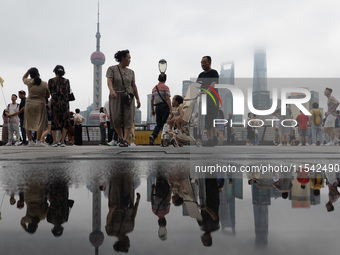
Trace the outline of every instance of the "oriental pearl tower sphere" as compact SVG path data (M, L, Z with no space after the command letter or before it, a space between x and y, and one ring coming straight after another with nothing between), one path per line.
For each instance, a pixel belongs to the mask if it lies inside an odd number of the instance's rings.
M99 121L99 110L101 106L102 102L102 66L105 62L105 56L100 50L100 41L101 35L99 31L99 2L98 5L98 20L97 24L96 43L96 51L92 53L91 58L91 62L94 66L93 93L93 110L90 114L89 119L91 125L93 121L93 124L97 124Z

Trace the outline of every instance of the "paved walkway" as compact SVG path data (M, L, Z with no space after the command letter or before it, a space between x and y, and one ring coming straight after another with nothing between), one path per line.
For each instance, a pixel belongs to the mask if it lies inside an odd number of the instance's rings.
M317 146L316 147L296 146L292 147L258 146L227 146L208 148L200 148L193 146L180 147L176 148L172 146L167 147L153 146L141 146L124 148L104 146L68 146L63 148L43 147L10 146L10 147L0 146L0 162L12 161L51 160L92 160L105 159L158 160L201 160L252 161L260 161L264 162L271 161L294 161L318 163L326 163L330 161L340 163L340 146L329 147L325 146L321 147Z

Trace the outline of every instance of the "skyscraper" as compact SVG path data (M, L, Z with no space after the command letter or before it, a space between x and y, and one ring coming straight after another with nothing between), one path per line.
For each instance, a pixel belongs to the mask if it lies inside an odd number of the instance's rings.
M99 110L102 104L102 97L101 99L102 91L102 66L105 62L105 56L100 50L100 41L101 35L99 31L99 1L98 3L98 20L97 24L96 43L96 51L92 53L91 58L91 62L94 66L93 81L93 110L90 114L90 122L94 122L98 119L99 122Z
M252 94L254 108L259 109L265 109L270 107L270 93L267 89L267 73L266 52L263 50L259 50L254 53L254 65L253 86L253 96Z
M184 97L190 85L191 81L189 80L183 80L182 85L182 97Z
M221 68L219 82L220 84L224 84L235 85L234 64L234 62L230 61L232 62L225 62L221 64ZM227 89L218 89L218 92L220 96L222 102L222 106L225 117L226 118L228 118L228 114L233 112L233 98L231 92ZM237 122L241 121L242 117L241 115L235 115L232 120Z
M253 92L260 91L267 91L267 69L266 56L266 52L263 50L259 50L254 53L254 66L253 85Z
M147 97L147 121L148 125L150 123L156 123L156 116L154 116L152 115L151 102L152 94L148 94Z

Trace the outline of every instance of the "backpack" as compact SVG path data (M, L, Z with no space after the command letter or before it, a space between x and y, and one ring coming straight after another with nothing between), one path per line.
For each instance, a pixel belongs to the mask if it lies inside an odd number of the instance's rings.
M8 104L7 109L8 113L9 112L10 104ZM20 105L18 103L17 105L17 111L19 111L19 109Z
M320 110L318 109L317 109L313 111L313 121L316 126L320 126L322 123L322 114Z

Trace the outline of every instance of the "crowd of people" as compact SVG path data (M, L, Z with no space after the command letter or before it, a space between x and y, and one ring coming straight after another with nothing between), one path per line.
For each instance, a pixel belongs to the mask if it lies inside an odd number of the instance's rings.
M280 146L284 145L289 146L295 146L293 145L301 146L305 145L306 146L333 146L339 144L340 132L340 111L336 110L340 103L332 96L332 89L326 87L324 93L328 100L327 103L327 110L324 114L320 108L318 103L314 102L312 105L313 109L309 110L311 115L305 115L301 110L299 115L296 118L297 127L284 127L277 121L275 121L274 132L275 130L275 137L273 141L274 144ZM279 119L282 121L292 119L292 112L289 106L287 105L285 116L279 115L280 109L274 112L274 118ZM295 135L295 134L297 130L299 137L297 145ZM327 142L324 142L324 137L326 138Z
M64 77L65 71L63 66L57 65L54 69L55 77L46 82L41 80L38 68L31 68L23 75L23 81L28 90L28 98L24 90L20 90L18 95L13 94L10 103L3 112L3 136L2 140L7 146L14 145L24 145L42 147L47 145L46 139L51 133L51 147L66 147L66 135L70 145L82 145L82 124L85 120L77 108L74 113L69 111L69 104L72 94L69 80ZM138 109L141 105L135 79L134 71L128 68L131 61L131 56L128 50L117 51L114 57L118 64L109 67L106 74L109 93L109 98L100 110L100 145L105 145L125 147L134 146L135 130L134 121L135 105ZM314 102L310 117L301 112L296 118L297 127L286 126L281 123L292 119L292 111L287 104L285 115L281 114L281 107L273 113L275 136L273 143L279 146L288 145L295 145L295 133L297 128L299 136L298 145L324 145L324 135L328 141L326 145L334 145L339 142L340 130L339 111L336 110L340 103L332 95L332 88L326 88L324 93L327 98L327 111L324 116L317 102ZM212 61L210 56L204 56L201 61L202 72L198 75L196 82L207 88L201 93L208 93L206 113L203 121L198 119L198 113L194 113L190 124L193 128L193 136L196 140L206 134L207 140L204 146L210 147L235 144L235 131L231 124L233 117L233 113L228 113L227 124L214 124L215 119L225 119L223 108L218 104L219 98L217 93L215 93L214 86L218 83L219 75L217 71L211 68ZM156 125L149 137L149 144L154 146L155 142L166 123L170 130L181 129L184 122L183 97L176 95L171 99L170 89L166 84L167 77L165 73L161 73L158 78L158 83L152 90L151 105L152 115L156 117ZM260 139L258 116L249 112L247 124L250 120L253 125L247 125L247 140L246 145L259 145ZM223 141L227 130L227 142ZM17 103L18 96L21 101ZM21 140L19 137L21 128Z
M64 67L58 64L54 69L55 77L46 82L41 80L39 70L34 67L30 68L22 77L23 83L27 86L28 92L27 99L25 90L20 90L18 94L21 101L17 104L17 94L12 94L11 99L11 103L7 106L2 115L4 123L2 133L2 140L6 146L19 145L26 145L29 147L45 147L50 144L53 147L65 147L65 137L69 132L69 141L72 141L72 133L75 137L74 145L82 145L81 123L86 120L79 114L80 110L77 108L75 114L69 111L69 105L71 90L69 80L63 77L65 73ZM21 135L20 137L19 125L21 130Z

